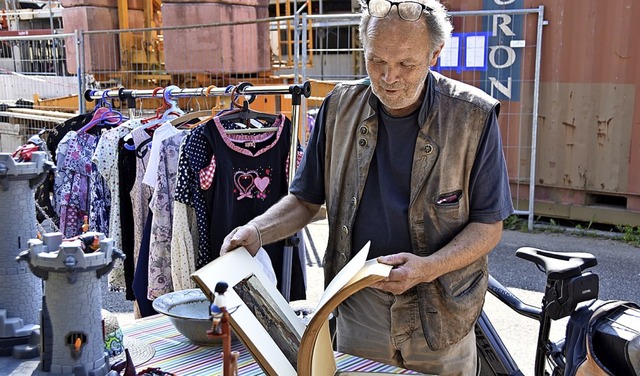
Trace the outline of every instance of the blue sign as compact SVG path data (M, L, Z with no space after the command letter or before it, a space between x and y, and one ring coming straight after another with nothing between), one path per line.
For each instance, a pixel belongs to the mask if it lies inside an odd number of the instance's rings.
M524 33L524 15L497 14L485 17L482 25L488 36L488 63L487 70L482 73L482 89L498 100L515 101L520 101L522 74L521 70L525 44ZM484 0L484 10L504 10L523 9L525 0Z
M473 33L453 33L450 39L446 42L445 46L440 55L438 63L435 68L437 71L448 70L454 70L458 72L473 70L482 71L486 71L488 66L488 34L484 32L477 32Z

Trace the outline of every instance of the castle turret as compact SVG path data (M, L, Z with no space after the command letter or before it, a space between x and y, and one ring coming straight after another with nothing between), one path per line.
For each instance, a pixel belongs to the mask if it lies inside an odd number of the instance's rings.
M63 233L49 233L44 235L42 240L32 238L28 243L28 250L21 253L18 258L28 262L29 267L34 274L44 280L44 298L42 320L42 350L39 374L79 376L103 376L107 374L110 367L107 353L105 353L101 310L102 306L101 280L113 267L115 260L125 256L114 248L114 241L101 233L89 232L71 240L63 240Z
M15 350L18 345L23 346L29 342L29 338L36 334L39 328L42 299L42 282L30 272L25 264L16 263L16 256L27 247L27 240L36 237L36 219L34 193L35 185L53 166L45 152L33 152L29 162L17 162L9 153L0 153L0 321L0 355L6 356L12 354L18 357L32 357L38 355L37 351L32 356L17 355Z

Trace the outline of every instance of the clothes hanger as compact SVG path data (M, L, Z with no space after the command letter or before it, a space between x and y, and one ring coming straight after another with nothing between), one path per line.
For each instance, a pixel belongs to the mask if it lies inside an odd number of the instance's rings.
M278 129L278 127L265 127L266 124L274 124L280 117L280 115L260 112L249 109L249 104L255 100L255 95L252 95L249 99L245 99L241 104L235 100L238 98L237 93L242 91L245 87L254 85L247 83L242 83L232 89L231 98L232 106L235 104L236 108L217 117L221 121L227 121L241 124L246 128L242 129L231 129L227 130L227 133L246 133L258 131L263 132L274 131ZM263 122L253 122L250 120L257 120Z
M151 121L157 120L166 109L167 104L166 104L163 99L162 105L156 109L155 115L151 117L142 119L140 123L145 124ZM157 87L153 90L152 94L152 98L156 96L158 91L163 89L163 87Z
M176 100L171 98L171 93L176 90L180 90L179 86L172 85L165 88L163 92L163 98L164 102L168 104L169 108L165 110L161 117L163 123L169 120L169 116L173 115L178 117L186 114L179 106Z
M154 115L148 118L141 119L141 123L144 127L144 129L148 129L152 130L153 129L160 124L160 120L165 111L169 108L169 104L164 100L164 94L163 92L162 102L161 106L157 108ZM164 90L164 87L156 87L152 93L152 97L155 97L160 90Z
M176 100L171 99L171 92L175 90L180 90L180 88L174 85L164 88L162 96L163 100L163 105L156 110L156 116L148 119L146 123L143 120L143 129L152 130L156 128L170 120L172 120L169 116L175 116L179 117L185 114L183 110L179 108ZM154 97L157 93L161 88L156 88L153 93Z
M165 111L168 106L164 99L163 100L162 105L156 109L155 115L148 118L144 118L140 120L140 127L143 129L154 129L154 127L158 126L160 115ZM133 141L133 137L131 132L124 136L123 140L125 143L125 147L131 150L135 149L131 149ZM163 87L156 87L152 93L152 98L154 98L159 90L163 90ZM140 101L141 105L141 113L142 111L142 101Z
M124 117L121 113L113 109L111 104L106 98L108 91L104 91L102 97L96 105L96 106L101 105L97 108L94 108L94 111L92 119L88 123L78 130L78 133L82 133L86 132L90 129L97 124L102 124L108 126L114 126L120 124L124 120L129 118Z
M95 114L98 108L102 107L102 98L100 98L95 104L93 109L89 112L86 113L90 114ZM94 95L98 91L94 89L92 89L89 94L90 97Z
M96 112L102 108L107 108L112 109L111 104L106 98L107 91L104 91L101 97L97 99L93 108L91 111L87 112L87 114L91 114L95 119L95 116ZM92 89L89 94L89 96L91 96L95 95L98 91L99 90Z
M82 133L86 132L96 125L110 126L110 127L119 125L124 120L129 118L124 117L120 112L113 110L105 110L103 111L97 111L92 120L88 123L78 130L78 133Z
M179 127L186 124L190 121L196 119L201 119L200 121L194 124L188 124L186 128L192 129L199 125L207 122L212 119L215 115L216 110L221 106L220 99L219 97L215 97L215 104L211 110L201 110L188 113L178 118L171 120L170 123L175 126ZM208 97L212 89L217 87L214 85L209 85L205 90L205 96Z
M206 122L212 118L212 110L200 110L198 111L190 112L182 116L169 121L173 126L179 127L186 124L190 121L196 119L200 119ZM193 126L198 125L202 122L199 122ZM206 117L206 119L202 119L200 118ZM191 125L188 126L191 128Z

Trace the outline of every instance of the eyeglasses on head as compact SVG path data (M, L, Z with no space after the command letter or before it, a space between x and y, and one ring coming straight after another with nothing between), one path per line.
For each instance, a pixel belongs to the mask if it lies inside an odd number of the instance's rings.
M366 5L369 15L378 18L383 18L388 15L394 5L395 5L400 18L407 21L417 21L424 12L424 11L431 12L433 9L419 2L413 1L401 1L399 2L387 0L366 0Z

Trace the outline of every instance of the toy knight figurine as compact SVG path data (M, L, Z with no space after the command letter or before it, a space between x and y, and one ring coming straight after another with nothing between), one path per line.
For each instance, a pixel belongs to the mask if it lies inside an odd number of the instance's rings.
M223 350L222 354L223 364L223 376L232 376L237 374L237 363L238 353L231 351L231 331L229 321L229 312L227 311L225 294L228 288L228 284L224 282L218 282L214 289L214 298L210 308L210 314L212 321L212 326L210 330L207 330L207 334L212 337L221 338L223 343Z
M214 290L214 298L212 303L210 307L210 316L212 320L212 328L207 333L211 335L223 335L222 327L220 323L226 311L226 299L224 295L228 288L228 284L224 282L218 282Z

